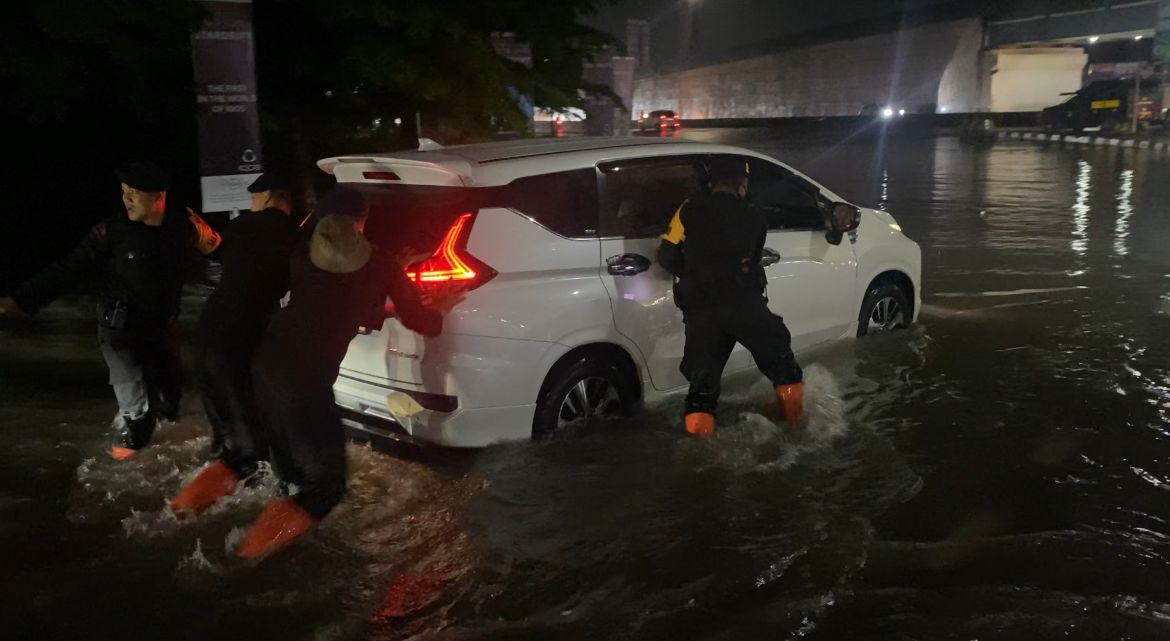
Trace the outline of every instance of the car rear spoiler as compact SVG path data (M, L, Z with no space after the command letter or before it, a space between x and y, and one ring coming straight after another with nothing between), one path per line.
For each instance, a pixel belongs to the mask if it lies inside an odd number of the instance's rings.
M435 154L434 162L381 156L341 156L322 159L317 164L320 169L336 177L338 182L399 184L443 186L467 186L467 178L471 172L471 166L467 160L454 156L441 156Z

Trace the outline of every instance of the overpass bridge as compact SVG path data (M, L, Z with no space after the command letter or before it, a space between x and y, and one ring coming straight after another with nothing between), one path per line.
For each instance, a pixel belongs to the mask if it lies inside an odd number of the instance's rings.
M986 34L987 46L993 48L1058 44L1083 44L1088 42L1154 37L1158 18L1159 5L1166 4L1160 0L1138 1L1114 3L1104 2L1101 7L1088 9L989 21Z
M887 108L908 113L1034 112L1057 103L1095 79L1106 77L1132 77L1135 72L1149 74L1150 44L1160 37L1170 38L1170 0L1101 1L1085 9L1037 15L1024 14L987 19L979 16L902 26L901 30L878 27L867 33L792 44L779 43L775 48L732 60L636 79L632 113L672 108L686 120L847 116ZM1170 63L1170 41L1157 43L1155 55ZM1140 46L1127 46L1124 41L1139 41Z

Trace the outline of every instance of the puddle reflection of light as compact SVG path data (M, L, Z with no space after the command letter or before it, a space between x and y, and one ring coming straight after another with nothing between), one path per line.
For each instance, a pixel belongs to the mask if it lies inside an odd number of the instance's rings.
M1114 248L1115 254L1119 256L1128 256L1128 251L1127 245L1129 236L1130 219L1133 213L1132 198L1134 175L1134 170L1130 169L1122 171L1120 191L1117 198L1119 218L1116 222Z
M1090 210L1089 200L1090 192L1092 167L1088 162L1081 160L1079 164L1079 169L1077 181L1077 198L1073 207L1074 217L1074 230L1071 245L1072 250L1078 254L1084 254L1087 249L1087 236L1088 218Z
M888 169L883 169L883 175L881 185L881 196L879 206L878 208L883 211L888 211L889 191L889 184Z

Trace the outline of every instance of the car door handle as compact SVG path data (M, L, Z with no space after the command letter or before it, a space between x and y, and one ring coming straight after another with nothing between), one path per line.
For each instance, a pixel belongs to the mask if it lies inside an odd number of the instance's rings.
M775 250L766 247L762 250L761 259L761 263L765 268L775 264L781 260L781 255Z
M639 254L630 253L611 257L606 260L609 274L617 276L633 276L649 270L652 264L649 259Z

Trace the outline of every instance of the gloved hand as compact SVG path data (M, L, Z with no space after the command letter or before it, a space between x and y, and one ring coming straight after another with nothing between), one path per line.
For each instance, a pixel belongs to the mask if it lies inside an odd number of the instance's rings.
M435 288L426 292L422 295L423 303L428 307L438 312L444 316L450 312L452 308L462 302L466 297L466 288L460 285L450 284L446 284Z
M21 309L14 299L7 297L2 297L0 300L0 317L11 319L26 319L31 316Z

